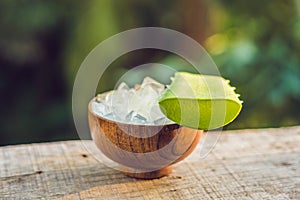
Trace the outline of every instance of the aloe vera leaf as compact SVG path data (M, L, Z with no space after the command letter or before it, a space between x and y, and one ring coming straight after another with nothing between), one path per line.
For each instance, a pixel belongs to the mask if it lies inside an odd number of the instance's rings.
M204 75L187 73L188 72L177 72L171 84L163 94L159 100L159 104L162 112L171 120L181 125L192 128L206 130L215 129L226 125L234 120L238 115L242 107L242 101L239 100L238 95L234 91L235 88L229 85L229 81L217 76Z

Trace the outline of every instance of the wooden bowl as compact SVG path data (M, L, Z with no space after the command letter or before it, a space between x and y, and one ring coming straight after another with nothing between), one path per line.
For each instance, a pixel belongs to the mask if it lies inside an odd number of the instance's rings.
M104 118L92 112L92 107L91 105L95 98L89 102L88 113L89 125L92 137L96 145L103 154L120 165L120 170L127 175L136 178L149 179L158 178L169 174L173 171L171 165L180 161L189 155L195 148L199 141L202 131L203 130L196 130L181 126L177 124L157 125L141 125L121 123Z

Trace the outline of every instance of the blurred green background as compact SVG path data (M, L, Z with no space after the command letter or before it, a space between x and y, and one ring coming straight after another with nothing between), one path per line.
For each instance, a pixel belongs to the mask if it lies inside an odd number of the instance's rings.
M185 1L173 0L156 1L136 0L119 1L113 0L105 0L73 1L69 0L51 1L27 0L20 1L14 0L2 0L0 4L0 87L1 91L0 106L1 113L0 120L0 145L72 139L78 138L73 123L71 109L71 95L74 78L81 63L86 56L98 43L115 34L128 29L147 26L155 26L169 28L185 33L202 44L213 58L223 76L231 81L244 101L244 107L239 117L224 129L237 129L287 126L300 124L300 0L254 0L250 1L230 0L189 0ZM99 92L111 89L121 76L133 66L151 62L165 63L176 69L184 69L187 63L181 59L166 52L148 49L129 53L116 60L105 73L104 77L100 82L101 87Z

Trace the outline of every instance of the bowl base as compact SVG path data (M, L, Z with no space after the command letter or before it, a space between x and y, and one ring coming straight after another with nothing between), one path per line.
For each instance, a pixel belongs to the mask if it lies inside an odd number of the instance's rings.
M121 172L127 176L139 179L155 179L160 178L164 176L169 175L171 172L172 174L173 167L171 166L167 166L158 170L157 170L150 172L137 173L131 172L127 172L130 171L134 171L134 169L128 170L128 168L123 166L120 166L120 168Z

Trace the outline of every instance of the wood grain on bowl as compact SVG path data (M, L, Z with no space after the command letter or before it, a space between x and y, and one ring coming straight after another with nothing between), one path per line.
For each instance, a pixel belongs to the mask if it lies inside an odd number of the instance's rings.
M96 100L94 98L89 104L89 109L88 114L90 131L93 139L100 151L109 158L120 165L120 170L124 172L126 175L137 178L151 179L152 178L158 178L171 173L172 169L171 165L187 157L195 148L200 138L202 131L183 127L177 124L155 125L148 125L126 124L110 120L97 115L91 110L91 103Z

